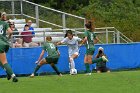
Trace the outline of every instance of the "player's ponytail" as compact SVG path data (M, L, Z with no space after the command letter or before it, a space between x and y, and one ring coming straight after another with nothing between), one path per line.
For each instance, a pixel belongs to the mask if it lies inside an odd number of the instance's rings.
M86 28L92 31L94 30L93 23L92 21L88 21L85 25Z

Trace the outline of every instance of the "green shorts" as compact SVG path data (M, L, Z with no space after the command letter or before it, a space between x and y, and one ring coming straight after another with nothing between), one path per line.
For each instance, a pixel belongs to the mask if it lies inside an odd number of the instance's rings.
M86 49L86 55L93 55L95 50L94 46L93 48Z
M53 57L47 57L45 58L47 63L50 64L52 63L57 64L59 57L51 58Z
M0 40L0 53L8 52L10 46L9 43L1 39Z

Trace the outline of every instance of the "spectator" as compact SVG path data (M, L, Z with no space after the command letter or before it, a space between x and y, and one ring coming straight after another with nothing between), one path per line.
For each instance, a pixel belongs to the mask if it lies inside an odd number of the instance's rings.
M29 31L29 25L26 24L24 28L24 31L22 32L21 33L22 36L21 37L23 40L22 39L23 43L22 41L23 47L29 47L38 46L38 44L33 42L32 43L32 38L33 36L31 31Z
M22 40L19 38L15 40L15 43L13 43L13 48L23 47L22 46Z
M27 25L29 25L29 30L32 31L32 34L35 35L34 28L32 26L31 28L32 22L31 20L28 20Z
M6 12L2 12L1 17L1 21L7 22L7 19Z
M19 33L17 29L16 27L15 29L15 25L14 22L10 22L9 26L12 31L13 31L13 35L19 35ZM14 36L16 38L19 36Z
M13 36L12 41L13 45L12 43L12 47L15 47L13 48L18 47L22 47L22 40L18 37L20 36L16 36L20 34L19 33L17 29L16 27L15 29L15 25L14 22L10 22L9 26L12 31L13 31L13 35L17 35L15 36Z
M96 67L97 73L106 72L110 72L110 71L106 66L106 62L102 61L103 62L98 62L96 63ZM98 53L95 58L99 58L103 56L107 57L106 56L104 53L104 49L101 47L98 48Z

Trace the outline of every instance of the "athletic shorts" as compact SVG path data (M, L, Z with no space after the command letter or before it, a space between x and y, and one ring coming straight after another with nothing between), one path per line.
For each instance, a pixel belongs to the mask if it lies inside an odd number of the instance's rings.
M9 43L1 39L0 40L0 53L8 52L10 46Z
M52 63L57 64L59 57L51 58L52 57L47 57L45 58L47 63L50 64Z
M107 67L97 67L97 71L106 72L109 70Z
M90 49L86 49L86 55L93 55L94 54L95 48L88 48Z
M70 57L74 54L79 56L79 52L74 52L73 54L69 54L69 58Z

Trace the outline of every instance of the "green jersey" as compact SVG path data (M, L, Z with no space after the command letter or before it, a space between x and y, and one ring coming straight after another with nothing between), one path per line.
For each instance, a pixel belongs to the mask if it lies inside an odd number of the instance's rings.
M85 31L85 37L87 37L86 46L87 49L93 48L94 46L94 40L96 37L95 33L89 30Z
M103 62L97 62L96 65L98 68L101 67L106 67L106 62L102 61ZM97 54L96 58L99 58L103 56L107 56L104 54Z
M48 51L48 57L50 57L54 58L59 56L56 46L51 42L45 42L43 46L43 48L47 53Z
M3 21L0 21L0 53L8 52L9 48L9 44L6 36L6 32L9 27L7 23Z
M9 25L5 22L0 20L0 39L5 38L6 40L6 32L9 27Z

